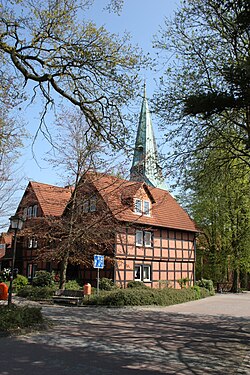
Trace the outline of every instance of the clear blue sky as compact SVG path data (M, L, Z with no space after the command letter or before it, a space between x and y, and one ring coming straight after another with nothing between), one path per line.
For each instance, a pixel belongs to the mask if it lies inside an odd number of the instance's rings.
M98 26L104 25L111 32L122 34L126 31L131 32L132 43L137 44L147 53L148 52L153 55L156 52L152 48L152 43L153 35L156 34L160 27L164 22L164 17L171 17L180 2L179 0L125 0L123 10L120 16L103 11L106 0L96 0L94 5L89 11L89 19L93 20ZM44 154L50 147L45 139L40 135L34 146L34 152L37 160L36 162L31 151L31 145L32 139L39 124L39 112L41 108L38 99L36 103L24 109L24 118L28 124L28 128L30 132L31 138L27 143L23 156L20 163L20 173L27 179L23 184L23 189L27 183L28 180L32 180L52 184L60 184L60 179L52 168L43 160ZM145 71L143 74L147 84L147 93L149 98L151 97L155 88L154 79L163 73L163 70L157 73L152 71ZM157 133L157 124L153 117L154 128ZM138 107L138 117L140 109ZM23 191L18 195L21 196Z

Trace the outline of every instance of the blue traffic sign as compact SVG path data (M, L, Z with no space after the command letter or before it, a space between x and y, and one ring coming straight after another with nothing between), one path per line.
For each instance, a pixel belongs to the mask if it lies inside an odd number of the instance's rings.
M102 255L94 255L94 268L99 268L103 269L104 267L104 256Z

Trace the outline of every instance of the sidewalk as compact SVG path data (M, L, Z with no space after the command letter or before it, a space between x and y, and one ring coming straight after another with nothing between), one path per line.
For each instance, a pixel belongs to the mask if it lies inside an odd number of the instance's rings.
M1 350L0 361L0 375L118 375L250 375L250 292L241 294L219 294L215 296L200 300L167 307L139 307L117 308L95 307L67 307L59 305L42 306L42 310L45 316L53 321L53 326L46 331L36 332L16 337L4 337L0 339Z

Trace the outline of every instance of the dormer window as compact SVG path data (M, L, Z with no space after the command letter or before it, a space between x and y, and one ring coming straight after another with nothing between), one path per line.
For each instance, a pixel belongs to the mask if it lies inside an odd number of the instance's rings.
M147 200L143 200L136 198L134 202L134 212L137 214L142 215L142 214L146 216L150 216L150 201Z
M143 214L147 216L150 216L150 202L145 200L143 202Z
M142 214L142 201L139 199L135 199L135 213L140 214Z

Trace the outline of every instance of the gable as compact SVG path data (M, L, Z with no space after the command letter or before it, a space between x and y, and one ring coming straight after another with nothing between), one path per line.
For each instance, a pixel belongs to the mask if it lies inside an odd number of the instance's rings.
M29 182L29 183L22 198L17 211L24 213L24 210L30 207L38 206L38 216L61 216L71 196L71 188L66 188L35 182Z
M145 183L123 180L119 178L102 174L92 174L90 177L91 181L102 197L110 209L117 220L132 223L175 229L197 232L198 231L193 220L189 216L187 213L173 197L168 191L153 187L143 186ZM149 216L135 214L130 200L137 196L144 196L151 199L152 204L151 215Z

